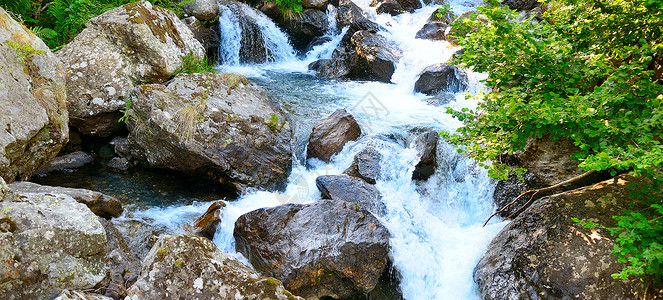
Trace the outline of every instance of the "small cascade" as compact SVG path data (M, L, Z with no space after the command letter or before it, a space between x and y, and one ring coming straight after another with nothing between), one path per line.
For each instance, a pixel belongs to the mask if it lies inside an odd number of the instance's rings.
M286 34L281 31L272 20L261 12L242 3L236 2L228 3L219 4L220 14L219 30L221 35L221 43L220 48L222 63L226 65L232 65L262 63L281 62L295 59L295 51L292 47Z
M337 11L336 7L331 4L328 4L326 12L328 27L326 35L331 36L332 36L338 33L337 16Z

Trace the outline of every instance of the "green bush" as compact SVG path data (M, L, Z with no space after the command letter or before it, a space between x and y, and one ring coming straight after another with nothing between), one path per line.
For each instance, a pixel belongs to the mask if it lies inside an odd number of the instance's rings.
M635 176L644 176L652 183L632 191L649 209L628 211L624 216L617 216L618 226L611 231L618 235L614 254L631 265L612 277L621 278L636 275L655 281L663 279L663 227L663 199L654 192L663 187L663 74L663 2L658 0L558 0L544 2L550 8L543 16L543 22L516 22L516 13L496 3L478 9L489 22L485 26L477 15L457 25L457 32L470 34L456 36L464 50L456 62L472 67L476 71L490 73L484 84L492 91L477 96L480 101L476 110L449 111L466 125L453 134L445 134L451 142L464 146L464 151L487 167L492 178L505 179L510 169L498 162L487 163L504 151L511 153L523 149L528 139L548 136L552 139L568 138L581 149L573 156L585 170L609 171L613 175L624 170Z

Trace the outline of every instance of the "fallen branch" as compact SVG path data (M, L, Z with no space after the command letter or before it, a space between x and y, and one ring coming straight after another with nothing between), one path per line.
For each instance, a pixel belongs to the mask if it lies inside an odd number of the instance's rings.
M550 186L538 189L525 191L509 203L494 213L483 223L484 228L490 220L496 215L502 212L514 204L520 199L527 194L532 194L529 200L517 210L504 219L508 219L512 217L521 211L531 203L536 195L540 193L544 193L551 190L555 189L582 179L594 173L596 173L593 169L580 175Z

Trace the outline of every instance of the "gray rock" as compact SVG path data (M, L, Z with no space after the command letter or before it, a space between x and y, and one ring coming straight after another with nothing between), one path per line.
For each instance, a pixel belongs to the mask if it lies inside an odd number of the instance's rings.
M633 201L627 197L629 177L617 177L586 188L579 189L543 198L533 204L510 223L495 237L474 270L474 277L478 285L482 299L629 299L635 299L643 293L644 287L637 280L629 281L612 279L610 275L617 272L624 267L611 252L614 248L614 237L603 227L588 229L574 222L571 218L588 219L607 227L615 226L615 221L611 216L623 214L623 207Z
M415 37L420 39L441 40L445 40L445 32L448 25L454 21L455 17L452 12L447 12L447 14L438 16L438 12L435 10L429 18L427 23L417 33Z
M45 174L54 171L58 170L73 169L79 168L85 165L94 161L94 158L89 154L80 150L75 152L56 157L55 159L38 169L35 173L38 174Z
M356 69L358 70L356 78L375 80L386 82L390 82L396 66L402 55L402 51L394 44L381 35L376 33L372 33L368 31L359 31L352 35L351 42L357 53L358 57Z
M419 0L373 0L370 4L370 6L376 7L376 11L378 14L383 13L388 13L392 15L397 15L406 12L412 13L417 9L421 8L423 6Z
M107 250L107 255L110 261L110 283L105 289L104 295L116 299L122 299L127 296L127 290L137 279L140 273L140 265L141 261L135 252L128 244L118 229L114 226L112 222L102 218L98 218L106 233L108 245Z
M502 4L508 6L510 9L519 11L530 10L540 5L542 3L537 0L507 0L502 3Z
M127 138L118 136L114 138L108 143L113 146L115 154L120 157L129 158L130 158L130 146Z
M395 0L391 0L389 1L383 1L379 4L378 4L376 8L376 12L379 14L383 14L384 13L389 14L393 16L401 14L407 11Z
M115 217L119 217L123 212L122 203L116 198L94 191L83 189L61 187L45 186L30 182L24 181L10 184L10 187L13 191L23 193L41 193L64 194L70 196L78 202L84 204L95 214L101 217L108 219Z
M362 179L368 183L375 184L380 175L381 170L380 163L382 156L374 147L369 145L357 154L354 158L353 163L348 169L344 171L344 174Z
M160 84L144 85L134 90L131 97L132 107L128 114L127 124L130 131L129 139L133 157L153 167L171 169L195 175L201 175L225 184L231 184L240 190L246 187L269 188L279 188L285 183L291 167L291 146L292 132L286 116L270 96L240 75L207 73L203 74L179 74L165 86Z
M67 143L69 131L67 124L69 120L66 104L67 99L64 75L65 70L60 62L44 43L24 26L14 20L0 7L0 176L7 182L31 177L38 168L54 158L63 146Z
M467 89L468 83L468 78L465 72L454 65L441 63L429 66L424 69L415 83L415 91L429 95L434 95L441 92L448 92L455 93Z
M337 24L338 28L349 27L348 34L350 37L355 31L365 30L373 32L381 31L382 27L368 18L360 7L350 0L340 0L337 9Z
M309 69L316 70L318 76L328 79L338 78L342 78L352 74L357 63L358 57L356 52L354 49L343 46L339 46L333 51L331 59L322 59L312 63L309 65Z
M328 0L302 0L302 6L305 8L311 8L323 10L326 9L327 6L329 2Z
M420 155L419 161L415 167L412 176L412 180L426 180L435 173L437 165L436 159L437 145L439 139L439 135L437 131L430 131L417 138L415 147L418 151Z
M98 294L86 292L78 291L72 291L65 289L53 300L79 300L83 299L88 300L111 300L115 298L113 298Z
M131 162L125 158L123 157L114 157L107 162L107 166L113 170L117 171L122 172L128 171L132 166Z
M193 0L192 2L188 2L183 6L184 12L200 20L205 21L209 21L215 19L219 14L219 7L216 0Z
M445 32L447 25L443 23L437 22L428 22L417 32L415 37L419 39L440 40L445 40Z
M344 109L337 109L334 113L319 123L315 125L309 138L309 143L307 147L307 158L317 158L326 162L330 162L331 156L341 151L344 145L349 141L356 140L361 134L361 129L353 116Z
M250 268L218 249L212 242L205 238L194 236L165 236L160 238L143 262L142 272L138 280L129 290L129 299L226 299L230 300L239 299L269 299L287 300L303 299L294 296L284 288L280 281L270 277L262 277Z
M578 167L579 162L570 157L581 149L574 145L572 140L566 139L558 139L554 141L547 136L541 138L529 140L524 150L518 157L520 164L535 175L540 183L547 186L553 185L585 173L584 169Z
M122 128L123 124L117 121L123 115L119 111L125 107L127 97L133 86L143 83L163 82L173 76L182 63L182 56L191 53L195 56L204 57L204 49L184 23L171 11L151 4L146 1L139 1L116 8L90 20L79 35L56 54L62 61L67 73L67 91L69 98L68 108L71 116L71 123L83 134L97 136L107 136Z
M348 202L357 205L358 208L365 209L378 216L384 216L386 212L386 206L381 201L382 196L375 186L369 184L358 178L351 177L346 175L324 175L316 178L316 185L321 193L323 199L329 199Z
M387 263L390 233L371 213L348 202L333 200L320 200L314 203L305 205L289 204L256 210L241 216L236 222L234 234L237 250L247 257L256 269L283 281L284 286L295 294L308 299L326 297L340 298L363 297L374 288Z
M315 39L324 35L329 30L329 26L326 13L317 9L305 9L295 17L283 17L281 22L278 23L284 28L291 38L295 47L299 49L303 49Z
M79 290L100 287L107 275L109 267L106 255L107 248L106 233L95 215L85 206L66 194L52 193L36 193L19 192L7 195L0 202L0 259L3 263L0 267L0 298L9 300L18 299L47 299L54 298L65 288Z
M194 36L203 46L205 50L208 59L213 62L218 59L219 53L220 41L220 37L217 27L219 23L215 22L210 25L206 25L195 17L189 17L182 20L187 26L191 31Z
M139 261L146 257L149 252L160 236L171 233L165 228L154 225L149 220L137 219L127 219L124 218L120 219L114 219L112 220L114 227L118 230L133 253L135 253L138 257Z

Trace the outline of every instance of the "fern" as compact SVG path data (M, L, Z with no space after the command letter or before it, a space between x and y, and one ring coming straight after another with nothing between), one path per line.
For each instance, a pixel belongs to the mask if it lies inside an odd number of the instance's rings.
M47 40L46 41L54 39L58 36L58 32L52 29L39 26L35 26L30 28L31 31L37 36L43 40Z

